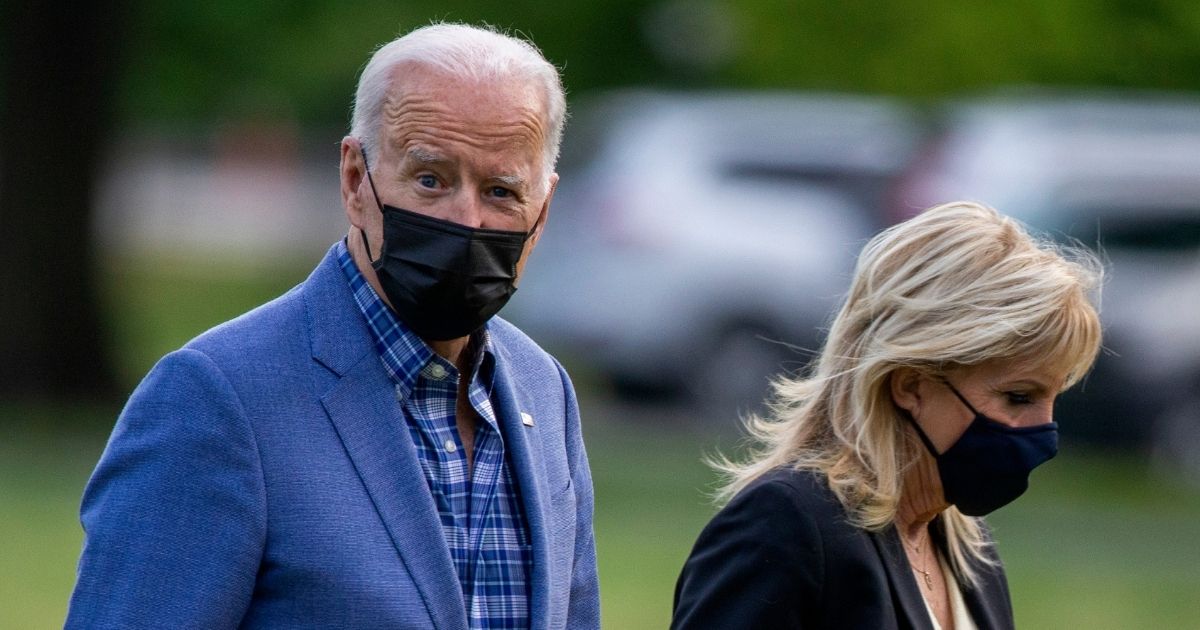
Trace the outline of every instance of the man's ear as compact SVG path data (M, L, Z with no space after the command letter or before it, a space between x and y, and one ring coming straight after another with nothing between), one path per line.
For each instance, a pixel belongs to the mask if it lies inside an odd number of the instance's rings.
M559 175L553 172L550 176L549 190L540 210L539 216L535 222L532 233L529 240L529 248L532 249L537 243L544 230L548 217L552 199L556 190L559 179Z
M359 140L351 136L345 136L341 142L340 149L340 189L342 201L347 218L354 227L364 229L363 215L364 211L364 205L359 194L359 190L365 177L366 167Z
M889 383L892 400L898 407L907 411L915 418L919 415L921 400L920 387L922 376L920 372L910 367L898 367L889 376Z

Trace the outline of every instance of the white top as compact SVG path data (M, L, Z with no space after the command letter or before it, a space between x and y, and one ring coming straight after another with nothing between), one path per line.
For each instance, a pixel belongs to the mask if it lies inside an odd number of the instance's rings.
M949 593L951 613L955 630L978 630L967 608L957 581L949 565L943 562L939 553L938 560ZM934 630L942 630L931 607L923 594L922 598Z

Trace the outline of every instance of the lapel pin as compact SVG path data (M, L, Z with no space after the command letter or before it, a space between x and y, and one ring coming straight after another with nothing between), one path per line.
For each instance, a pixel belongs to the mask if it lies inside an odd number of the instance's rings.
M525 412L520 412L521 418L523 424L530 427L534 426L534 422L532 416Z

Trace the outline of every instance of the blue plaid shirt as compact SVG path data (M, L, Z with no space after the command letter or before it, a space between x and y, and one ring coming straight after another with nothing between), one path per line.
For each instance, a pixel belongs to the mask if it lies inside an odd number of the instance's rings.
M467 458L456 426L456 404L459 375L454 365L437 354L395 317L358 270L343 241L338 246L338 259L375 341L376 348L390 377L438 511L444 535L457 573L472 629L529 628L529 598L532 557L530 535L490 398L495 359L486 328L473 338L468 351L474 355L469 391L470 403L480 419L475 437L473 474L468 475Z

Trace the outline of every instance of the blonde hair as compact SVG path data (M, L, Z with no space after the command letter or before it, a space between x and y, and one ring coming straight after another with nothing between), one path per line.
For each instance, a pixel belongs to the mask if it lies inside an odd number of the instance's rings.
M1100 348L1101 326L1090 296L1097 298L1103 270L1095 256L1081 248L1069 248L1033 237L1016 222L985 206L967 201L936 206L875 236L861 252L848 296L832 324L821 352L806 374L776 380L768 414L746 420L753 449L742 462L721 458L712 463L725 477L716 497L725 502L759 476L782 466L822 473L853 524L876 532L894 523L907 470L923 453L891 398L889 383L891 373L902 366L933 374L994 359L1039 358L1068 374L1064 389L1076 383L1091 367ZM967 517L952 506L939 516L952 565L961 582L974 585L978 578L969 560L990 564L979 519Z

